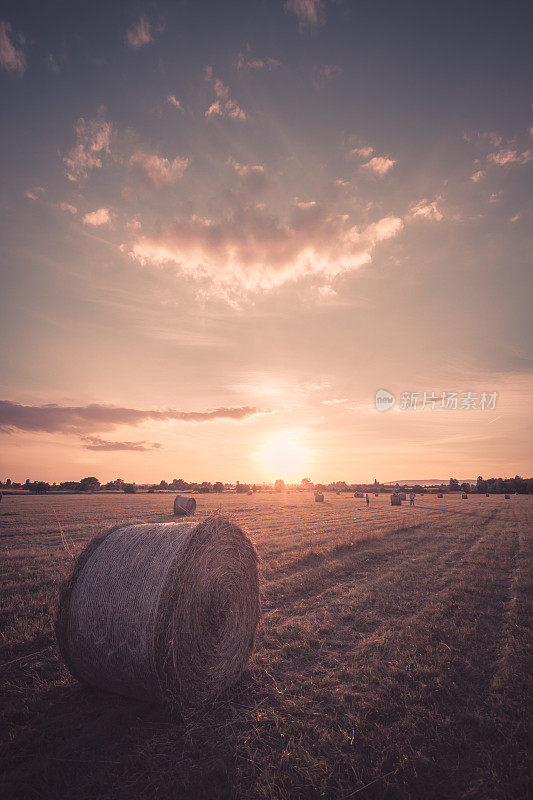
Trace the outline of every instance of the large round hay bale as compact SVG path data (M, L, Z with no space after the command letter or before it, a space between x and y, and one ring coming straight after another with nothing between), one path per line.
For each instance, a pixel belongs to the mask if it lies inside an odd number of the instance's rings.
M319 492L316 492L314 496L315 500L315 502L324 502L324 494Z
M505 494L505 499L508 499L506 500L510 499L510 495L509 494Z
M192 515L196 510L196 500L192 497L188 497L177 495L174 502L174 515L180 515L178 516L188 515Z
M468 499L468 494L464 492L462 494L462 499Z
M241 528L222 516L214 516L197 525L192 522L119 525L92 540L76 561L72 575L61 588L55 629L60 651L71 673L81 681L101 689L140 699L161 702L181 709L202 704L212 699L236 682L246 665L252 650L260 609L256 550Z
M391 497L391 505L394 506L401 506L401 497L397 494L392 494Z

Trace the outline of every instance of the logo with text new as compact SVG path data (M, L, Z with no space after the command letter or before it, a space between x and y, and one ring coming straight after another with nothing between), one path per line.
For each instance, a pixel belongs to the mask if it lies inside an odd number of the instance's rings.
M375 399L375 405L378 412L384 412L390 410L395 406L396 400L394 395L386 390L380 389L376 392Z

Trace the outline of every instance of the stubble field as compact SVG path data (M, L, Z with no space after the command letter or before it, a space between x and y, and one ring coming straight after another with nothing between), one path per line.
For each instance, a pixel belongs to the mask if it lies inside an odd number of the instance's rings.
M185 719L174 719L158 707L80 687L70 676L59 657L53 633L58 586L72 568L71 554L78 554L92 536L121 521L170 521L174 494L5 496L0 506L1 581L0 678L3 687L0 795L7 798L105 798L111 800L221 798L528 798L527 720L531 712L530 677L532 660L531 579L533 497L421 497L414 508L391 508L389 496L372 497L369 510L363 500L326 493L326 503L315 504L310 493L198 496L198 520L220 509L246 529L261 556L262 618L253 659L239 684L202 712Z

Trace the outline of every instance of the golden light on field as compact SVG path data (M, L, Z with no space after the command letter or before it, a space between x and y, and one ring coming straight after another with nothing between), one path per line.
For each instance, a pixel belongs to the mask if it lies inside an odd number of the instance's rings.
M294 431L283 431L270 436L256 454L256 459L268 479L280 479L292 481L301 480L306 474L311 456L311 451L301 440L300 434Z

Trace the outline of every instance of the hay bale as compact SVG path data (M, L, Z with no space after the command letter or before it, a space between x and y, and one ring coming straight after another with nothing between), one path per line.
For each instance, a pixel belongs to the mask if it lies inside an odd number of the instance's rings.
M315 500L315 502L324 502L324 494L319 492L316 492L314 496Z
M510 499L510 495L509 494L505 494L505 499L508 499L506 500Z
M355 492L354 495L355 498L362 499L364 497L363 493L359 492Z
M468 494L464 492L462 494L462 499L468 499Z
M401 497L397 494L392 494L391 497L391 505L394 506L401 506Z
M437 496L439 498L443 498L443 494L442 493L438 493Z
M180 515L178 516L188 515L192 515L196 510L196 502L195 498L177 495L174 502L174 515Z
M144 700L160 702L181 710L210 701L237 681L247 663L253 646L260 609L256 550L243 531L225 517L214 516L198 524L173 522L116 526L92 540L76 561L72 575L61 588L55 629L60 651L71 673L81 681L101 689Z
M485 496L488 497L489 497L489 493L486 493Z

